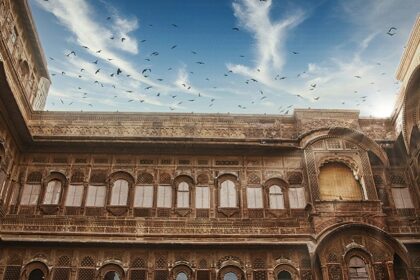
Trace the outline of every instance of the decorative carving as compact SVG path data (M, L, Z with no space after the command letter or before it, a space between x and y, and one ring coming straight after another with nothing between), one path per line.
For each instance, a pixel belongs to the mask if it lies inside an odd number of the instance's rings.
M329 279L332 280L342 280L342 270L340 266L341 265L335 264L331 264L333 265L328 265L328 269Z

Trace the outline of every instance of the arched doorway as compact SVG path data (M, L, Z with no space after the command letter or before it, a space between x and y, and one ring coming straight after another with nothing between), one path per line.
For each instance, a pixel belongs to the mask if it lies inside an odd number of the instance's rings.
M277 276L277 280L292 280L292 274L291 276L290 272L283 270L284 271L280 271Z
M45 279L45 277L44 272L40 269L35 269L31 271L29 275L28 280L41 280Z
M223 275L223 280L238 280L238 277L236 273L232 272L228 272Z
M116 264L112 263L104 266L99 269L99 274L97 279L102 280L124 280L125 278L124 270L123 270L121 266L120 266Z
M220 271L218 275L219 275L217 279L220 280L244 280L245 278L243 271L238 267L234 265L230 265L223 267Z
M118 272L114 271L110 271L106 273L104 277L104 280L121 280L121 276Z

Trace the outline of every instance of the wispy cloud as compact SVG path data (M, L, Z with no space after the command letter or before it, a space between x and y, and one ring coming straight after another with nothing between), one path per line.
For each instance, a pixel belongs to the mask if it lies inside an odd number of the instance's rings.
M137 39L128 34L138 28L138 21L136 18L128 19L122 17L115 11L112 18L113 24L108 27L93 20L95 16L94 10L86 0L74 0L70 1L64 0L60 0L50 1L36 0L41 7L55 15L61 24L69 30L75 37L77 43L81 46L86 46L85 51L91 55L101 60L102 63L114 69L120 68L126 74L130 75L130 77L150 86L157 88L162 91L167 91L172 90L168 86L158 83L146 78L137 71L135 67L129 60L124 58L124 53L133 54L138 54L138 46ZM124 37L124 41L120 40Z
M288 31L304 20L304 13L300 10L292 12L280 20L276 21L271 21L270 12L273 1L269 0L264 2L251 0L236 0L233 4L234 14L238 21L241 27L252 33L255 40L255 65L251 67L239 64L227 64L228 69L235 73L260 80L261 82L269 84L275 71L280 71L285 63L285 52L284 48Z

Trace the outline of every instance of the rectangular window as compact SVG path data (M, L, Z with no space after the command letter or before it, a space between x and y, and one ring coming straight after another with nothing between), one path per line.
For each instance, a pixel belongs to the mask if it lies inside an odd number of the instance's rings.
M171 208L172 202L172 187L170 186L158 186L157 203L157 207L162 208Z
M401 209L414 208L414 207L409 190L407 187L402 187L404 188L392 188L392 193L394 200L395 206L397 209Z
M153 186L136 186L135 192L134 207L143 208L152 208L153 206Z
M251 209L258 209L263 208L262 191L263 190L259 187L248 187L247 190L247 200L248 208Z
M208 209L210 208L210 204L209 187L196 187L196 201L195 201L197 210L198 209Z
M86 201L86 206L91 207L104 207L105 203L106 186L94 186L90 185L88 188L87 200Z
M304 189L305 188L301 187L289 188L288 193L289 191L289 196L290 208L295 209L300 209L305 208L306 204L305 197Z
M36 184L25 184L24 187L21 199L21 205L37 205L38 199L40 194L41 186L42 185Z
M80 207L82 203L83 194L83 190L84 186L82 185L69 185L66 198L65 205L65 206L76 207Z

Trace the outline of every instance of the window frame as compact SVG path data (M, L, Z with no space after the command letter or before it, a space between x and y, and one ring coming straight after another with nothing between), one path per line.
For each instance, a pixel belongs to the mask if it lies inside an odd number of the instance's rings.
M42 205L60 205L62 196L63 196L64 185L63 181L57 178L52 178L45 184L45 188L43 192L42 199ZM54 203L54 189L53 190L53 194L51 194L51 198L50 201L46 201L48 194L49 196L50 183L52 182L59 182L60 184L58 193L58 197L56 197L56 203ZM57 188L56 184L53 188Z
M109 196L108 205L106 206L117 207L126 207L129 205L130 189L130 183L127 179L119 177L118 177L111 181L111 185L109 191ZM116 203L114 201L114 195L118 195L118 197ZM126 200L121 202L121 195L126 196L122 198L124 199L122 200ZM126 189L124 193L123 188L127 188ZM115 188L119 188L118 192ZM119 186L115 184L120 183ZM125 184L121 183L125 182Z
M171 209L173 206L173 187L169 184L159 184L157 188L156 203L156 208L165 209ZM160 205L161 198L161 194L160 190L164 190L163 189L165 190L162 198L163 200L163 205ZM170 196L168 197L166 196L167 194L168 192Z
M224 209L235 209L239 208L240 203L239 192L239 187L235 181L236 180L232 180L232 178L227 178L225 179L220 181L218 191L218 207ZM227 197L226 205L222 203L223 196L222 195L223 188L225 183L230 184L228 182L232 183L231 188L230 186L231 191L229 191L229 186L230 185L225 186L228 188L227 190L227 194L228 198ZM230 195L234 194L234 202L230 200L233 199ZM233 187L233 192L232 190Z
M105 184L89 184L87 188L85 202L85 207L94 208L102 208L106 206L107 187L106 186ZM100 204L102 205L97 205L96 200L97 200L98 190L99 188L103 189L104 193L103 198L103 202ZM95 202L93 205L89 205L90 192L91 188L96 188L95 195Z
M181 209L187 209L191 208L191 185L186 181L181 181L177 183L176 192L176 208ZM181 206L180 203L181 197L182 196L183 203ZM183 200L187 200L186 203L186 207L185 205L185 201ZM183 190L179 190L182 186Z
M281 183L277 182L273 182L267 186L267 193L268 199L267 208L270 210L278 211L279 210L285 210L289 207L287 207L286 197L288 197L288 192L287 192L285 187ZM282 209L281 207L272 207L273 203L272 202L272 197L281 198ZM271 189L277 187L278 187L280 191L279 193L273 193L272 194ZM278 204L277 201L276 204Z

